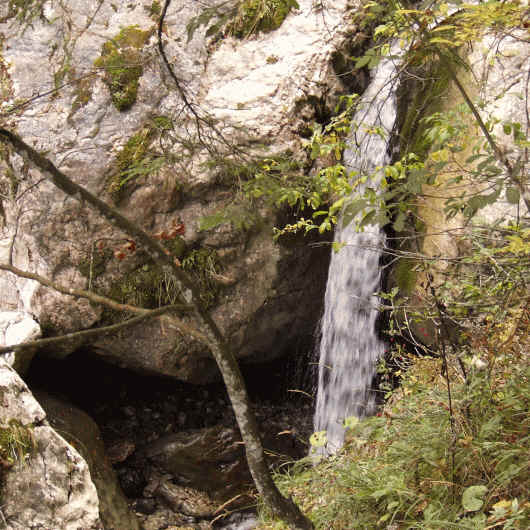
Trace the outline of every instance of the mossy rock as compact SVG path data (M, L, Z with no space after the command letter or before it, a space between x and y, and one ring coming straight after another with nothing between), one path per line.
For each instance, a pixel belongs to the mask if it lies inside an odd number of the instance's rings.
M143 73L143 58L141 50L151 36L152 31L144 31L135 26L130 26L123 29L112 39L104 43L102 47L101 55L94 63L95 67L102 68L105 72L104 80L109 89L113 103L119 111L126 111L136 102L139 80Z
M165 156L151 152L150 146L154 140L173 128L173 122L167 116L156 116L142 127L139 131L129 138L116 157L115 164L115 170L111 175L109 185L109 191L117 204L123 197L129 182L143 176L146 176L158 170L165 162Z
M204 247L192 250L188 252L182 260L182 268L192 276L199 288L201 293L201 298L206 308L210 308L214 306L220 292L220 284L215 280L215 276L219 273L222 267L218 254L214 249Z
M92 79L87 77L77 81L74 92L75 98L72 104L72 115L76 112L81 108L88 104L92 97Z
M153 309L165 305L176 303L179 296L179 290L177 284L172 275L168 273L160 266L149 260L135 269L126 273L117 281L113 283L107 295L118 302L134 305L148 309ZM180 259L185 257L187 246L182 237L178 236L171 240L161 242L175 257ZM120 320L124 316L113 311L105 309L104 321L111 321Z
M104 274L107 264L112 257L112 251L108 249L101 251L94 249L88 256L80 261L77 267L80 273L85 277L91 279L95 279Z
M0 23L12 18L17 18L20 22L28 24L36 17L43 17L43 6L46 0L8 0L8 13L4 19L0 19Z
M237 13L233 21L228 24L226 28L226 33L238 38L245 38L253 34L260 32L270 32L279 28L292 9L298 9L300 4L295 0L244 0L239 6Z
M31 428L23 425L19 421L12 419L6 424L0 424L0 483L2 478L2 472L20 462L24 462L28 456L32 453L35 448L35 442Z
M415 264L414 260L403 258L401 258L393 270L393 275L395 279L395 282L399 288L399 291L401 295L409 296L413 291L416 285L417 273L415 269Z

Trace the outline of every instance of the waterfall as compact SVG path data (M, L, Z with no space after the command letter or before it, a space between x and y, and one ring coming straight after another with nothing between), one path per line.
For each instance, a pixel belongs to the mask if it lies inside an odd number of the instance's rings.
M362 417L375 412L375 398L369 387L376 371L376 363L383 353L385 346L376 333L376 320L378 315L376 294L380 287L380 258L384 237L378 225L366 225L363 232L357 232L355 219L344 227L341 219L336 228L335 241L344 245L339 251L332 254L325 297L325 309L321 324L320 355L316 409L314 421L315 431L326 431L327 445L319 451L323 454L333 454L343 445L345 430L343 426L344 419L350 416ZM362 98L360 108L355 115L353 121L355 131L349 136L347 148L344 153L344 163L347 169L361 175L371 175L376 168L389 162L388 138L394 126L397 112L394 86L399 60L394 56L383 59L372 73L372 79ZM359 188L361 192L368 186L378 187L377 176L372 182L368 181ZM380 127L386 133L384 138L372 132L375 127Z

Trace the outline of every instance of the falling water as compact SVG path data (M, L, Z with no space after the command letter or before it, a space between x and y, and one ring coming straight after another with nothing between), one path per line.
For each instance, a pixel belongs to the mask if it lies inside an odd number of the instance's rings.
M325 311L322 319L317 400L315 416L315 431L327 431L327 446L320 451L324 454L332 454L342 446L344 439L344 419L350 416L362 417L374 413L375 401L370 385L375 374L377 360L383 352L384 344L379 338L376 331L376 320L378 315L376 294L380 287L380 269L379 262L384 236L377 225L366 225L363 232L357 232L355 219L345 226L340 222L336 230L335 241L344 244L340 251L332 254L325 297ZM395 98L396 60L389 57L382 60L372 74L372 80L362 98L361 108L355 115L353 123L358 125L356 132L350 136L344 155L345 166L359 175L372 175L377 168L389 162L388 138L394 126L397 111ZM382 128L387 138L368 132L376 127ZM367 181L359 191L369 186L376 187L379 183Z

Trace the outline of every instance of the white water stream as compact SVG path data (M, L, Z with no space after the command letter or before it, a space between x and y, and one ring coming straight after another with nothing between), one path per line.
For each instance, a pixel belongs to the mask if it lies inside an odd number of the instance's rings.
M375 399L370 387L376 368L376 363L383 353L386 344L379 339L376 329L377 309L378 301L376 295L380 287L380 255L384 237L378 225L367 225L362 232L357 232L355 219L346 226L342 226L342 221L338 224L334 240L346 245L337 252L332 254L325 297L325 309L321 324L321 335L317 401L314 421L315 431L326 431L327 445L319 451L322 455L333 454L343 445L345 430L343 425L344 419L350 416L362 417L374 413ZM352 122L360 126L350 137L344 155L345 166L359 175L371 175L378 167L389 163L388 142L397 114L395 91L397 59L385 58L372 73L372 79L362 98L362 103ZM386 139L367 131L380 126L385 132ZM368 186L377 188L378 184L376 177L359 188L361 192Z

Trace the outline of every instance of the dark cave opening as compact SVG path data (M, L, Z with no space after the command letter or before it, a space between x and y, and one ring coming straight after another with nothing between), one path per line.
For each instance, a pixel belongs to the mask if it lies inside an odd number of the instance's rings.
M140 374L108 363L87 349L82 349L61 360L38 356L34 360L26 379L31 389L54 395L86 412L96 423L101 432L107 455L111 459L121 487L134 511L142 513L160 508L151 494L146 494L156 466L146 455L151 447L173 436L190 435L210 429L222 429L239 434L223 382L200 386L166 378ZM276 467L307 455L307 441L312 429L312 400L305 394L296 391L295 378L300 376L302 366L306 363L304 355L279 358L264 364L242 364L241 368L248 388L250 398L261 432L265 448L271 455L270 464ZM174 484L189 486L178 473L169 478ZM113 460L115 449L124 446L131 448L125 454ZM243 469L244 479L248 483L249 478Z

